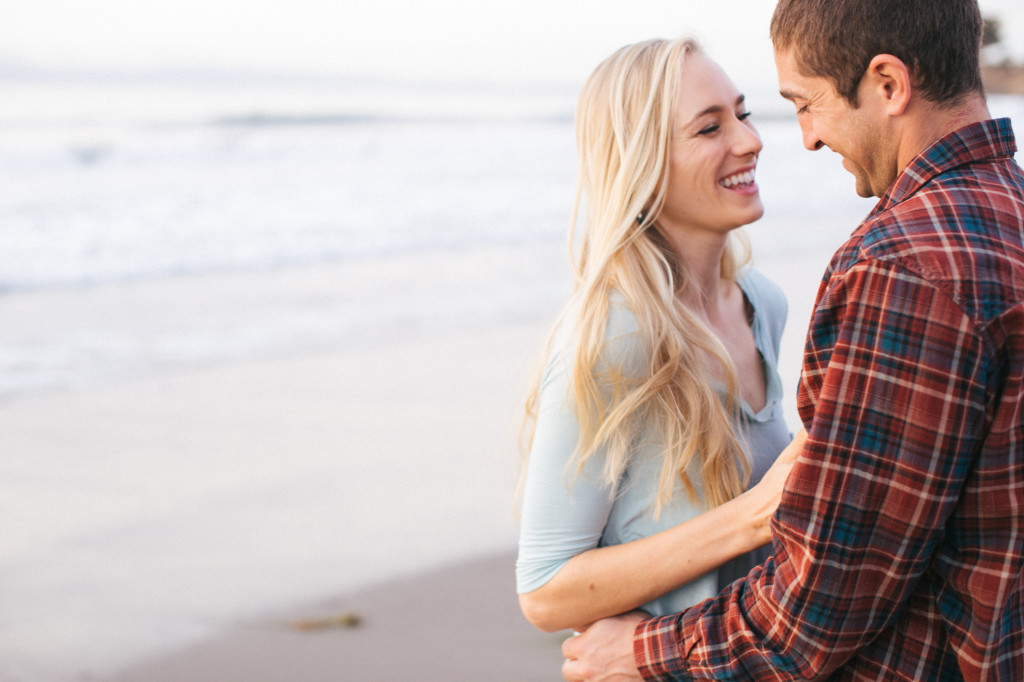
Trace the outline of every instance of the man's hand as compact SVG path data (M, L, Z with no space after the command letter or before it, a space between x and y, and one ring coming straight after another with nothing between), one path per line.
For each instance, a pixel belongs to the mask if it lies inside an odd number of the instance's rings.
M633 639L636 625L650 616L640 612L633 612L619 616L597 621L580 634L565 640L561 651L566 659L562 669L563 677L569 682L615 682L638 681L642 679L637 669L634 658Z

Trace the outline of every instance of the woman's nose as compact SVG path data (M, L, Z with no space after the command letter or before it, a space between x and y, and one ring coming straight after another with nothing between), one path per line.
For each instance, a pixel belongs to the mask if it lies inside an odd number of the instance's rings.
M734 148L737 155L741 156L751 154L759 154L762 149L763 145L760 137L756 130L748 125L743 125L739 127L739 133Z

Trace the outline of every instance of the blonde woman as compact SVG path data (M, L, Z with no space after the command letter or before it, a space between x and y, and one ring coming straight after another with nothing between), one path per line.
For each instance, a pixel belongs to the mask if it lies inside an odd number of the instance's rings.
M651 41L624 47L599 66L583 88L576 116L580 180L573 226L582 223L573 294L548 343L548 363L538 377L527 407L528 457L525 472L517 582L521 607L528 620L542 630L579 629L598 619L639 608L655 616L675 612L712 595L767 557L768 523L799 442L778 457L791 440L780 407L782 387L775 365L787 307L779 288L746 266L747 252L736 230L764 213L754 178L761 143L741 95L721 69L692 40Z

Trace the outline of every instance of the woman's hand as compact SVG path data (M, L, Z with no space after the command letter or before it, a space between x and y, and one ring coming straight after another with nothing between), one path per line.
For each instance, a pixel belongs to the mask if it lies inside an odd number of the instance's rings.
M792 468L802 450L807 434L802 428L790 443L780 454L758 484L743 494L745 504L749 512L753 531L761 540L758 544L767 544L772 540L769 522L779 504L782 491Z

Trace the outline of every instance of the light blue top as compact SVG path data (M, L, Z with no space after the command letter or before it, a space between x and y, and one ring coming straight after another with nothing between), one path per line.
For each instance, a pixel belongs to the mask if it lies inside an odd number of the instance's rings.
M518 593L531 592L546 583L574 556L594 547L619 544L649 536L701 514L703 507L693 503L678 478L672 501L655 521L653 511L664 448L661 434L648 431L638 433L635 453L613 490L601 482L600 471L602 463L600 454L589 459L583 472L576 477L566 468L577 443L579 426L568 396L572 358L564 350L551 356L542 380L536 428L526 474L518 557L516 565ZM791 439L781 407L782 387L777 370L778 350L787 312L785 297L776 285L753 270L738 281L753 311L751 329L762 360L767 388L765 405L757 414L742 400L738 433L747 434L753 486ZM716 594L730 581L744 575L767 556L766 547L738 558L641 607L653 616L674 613ZM605 362L630 374L646 359L636 334L637 321L618 296L612 303L607 329ZM695 466L690 477L699 496L703 497L702 481ZM682 556L687 548L679 547Z

